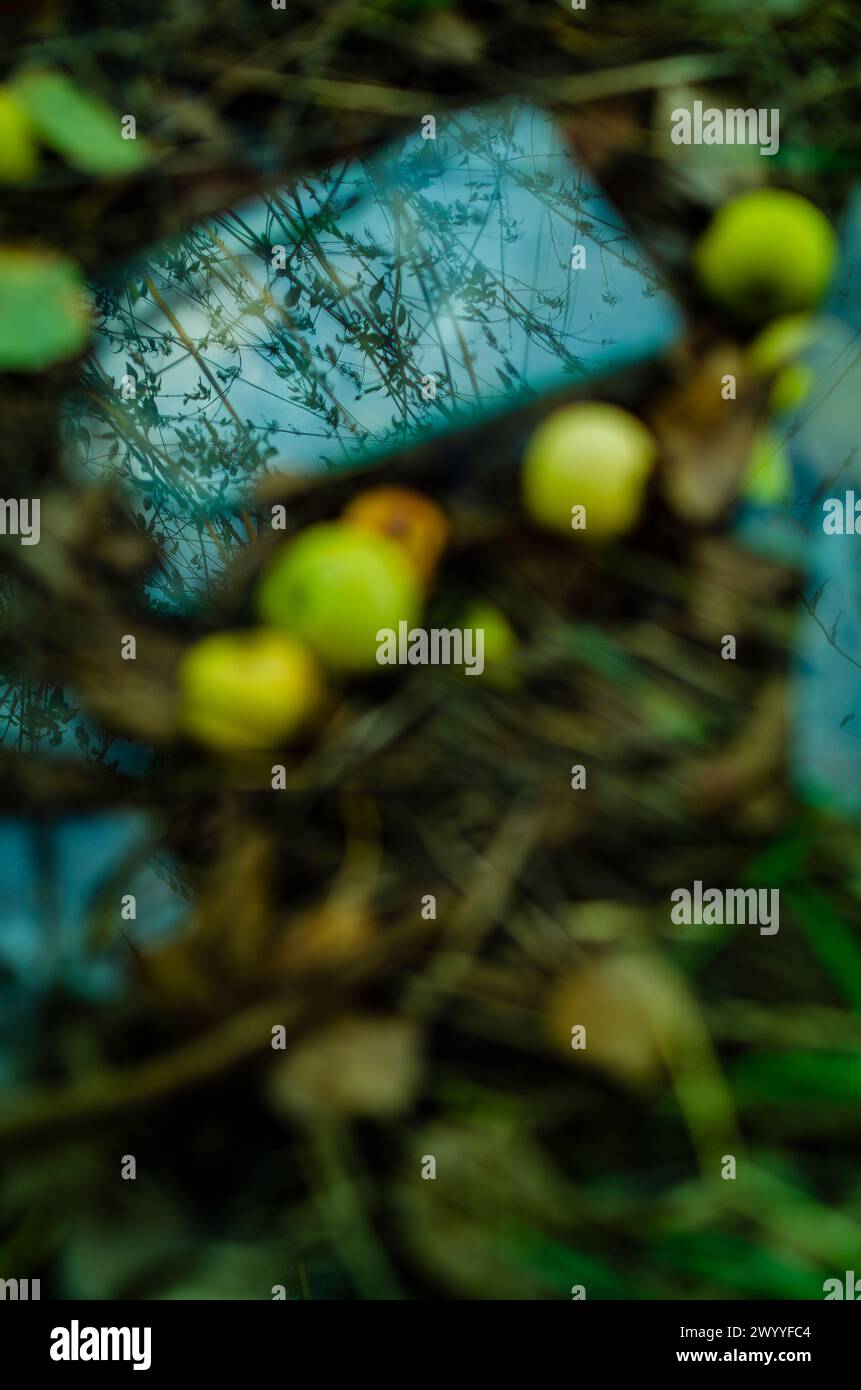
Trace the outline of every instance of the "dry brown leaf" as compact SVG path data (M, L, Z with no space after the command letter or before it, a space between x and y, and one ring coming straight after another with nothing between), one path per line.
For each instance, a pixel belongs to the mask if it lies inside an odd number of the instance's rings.
M689 588L689 608L693 630L697 637L707 642L717 644L725 634L734 634L737 639L758 628L757 603L775 607L793 582L793 573L786 567L739 544L725 536L710 536L699 539L693 548L693 566Z
M762 796L782 775L785 763L788 728L785 686L783 680L773 680L759 692L750 719L736 736L716 757L691 763L687 773L689 803L705 814L738 807L761 814L776 809L767 801L746 807L758 792Z
M273 954L272 967L275 972L287 976L308 970L332 969L356 958L376 935L375 923L364 902L350 900L328 901L320 907L303 915L290 926Z
M235 825L223 833L213 869L202 884L197 903L195 931L218 961L227 976L245 978L258 972L261 957L268 953L268 940L271 929L272 877L274 869L275 847L270 837L247 826L236 839L237 829Z
M683 521L706 526L719 518L739 495L754 436L762 421L766 396L763 384L748 380L741 350L729 342L712 349L693 366L684 382L662 398L653 410L650 422L659 441L662 456L661 481L668 504ZM736 400L724 400L722 394L722 380L727 374L736 378Z
M206 963L202 958L196 941L184 939L167 944L147 953L141 960L141 972L147 987L162 1008L180 1012L186 1017L196 1015L205 1016L217 1012L228 1004L223 991L211 976Z
M421 1071L421 1030L412 1020L398 1016L346 1015L295 1045L289 1054L272 1068L266 1082L266 1092L270 1105L277 1114L302 1118L317 1115L383 1117L398 1114L409 1106L417 1090Z
M569 1199L552 1164L530 1137L491 1117L485 1117L474 1127L440 1121L427 1126L415 1136L410 1155L414 1167L407 1169L398 1191L398 1215L404 1239L423 1268L462 1297L509 1299L547 1296L547 1279L526 1267L503 1237L506 1224L534 1228L563 1219ZM427 1156L436 1159L436 1180L422 1181L418 1166Z
M681 980L664 961L646 951L611 951L597 955L592 961L562 977L551 990L544 1013L545 1032L553 1047L574 1063L601 1069L623 1083L637 1087L654 1083L660 1076L668 1059L678 1054L699 1031L693 1004ZM572 1029L580 1024L585 1030L585 1047L572 1048Z

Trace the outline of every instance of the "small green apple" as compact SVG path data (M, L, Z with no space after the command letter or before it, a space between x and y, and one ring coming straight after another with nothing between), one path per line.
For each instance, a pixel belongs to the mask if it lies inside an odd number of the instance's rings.
M385 628L397 629L399 621L415 622L421 608L420 581L400 545L388 536L343 522L315 524L278 552L262 578L257 594L257 608L263 620L302 639L334 670L366 672L375 668L378 644L377 633Z
M695 248L694 263L700 280L711 299L747 321L757 321L814 307L824 295L832 276L837 256L837 240L830 222L818 208L800 195L786 190L761 189L739 196L720 209Z
M483 634L483 653L485 669L485 676L489 683L505 689L514 689L519 682L510 664L518 648L518 639L507 617L498 607L483 600L473 600L464 611L459 620L459 626L465 630L481 630Z
M768 407L771 414L781 414L796 410L809 394L815 379L812 369L804 363L794 363L780 371L774 382L769 396Z
M810 366L796 360L817 338L817 319L809 314L797 314L778 317L766 326L747 348L747 361L757 376L774 378L769 398L769 408L772 413L782 413L795 409L808 394L813 384L814 374Z
M755 435L748 461L745 479L742 488L742 496L749 501L765 506L784 505L790 499L792 488L792 472L789 459L781 441L765 428Z
M770 375L793 362L815 340L817 320L814 316L806 313L779 316L768 323L756 336L747 348L747 360L757 374L765 376Z
M318 707L322 697L322 680L317 663L307 648L278 631L260 629L247 632L224 632L204 638L193 645L186 654L179 669L179 718L182 729L190 736L214 748L226 751L266 749L292 736Z
M651 433L636 417L614 405L602 403L578 403L554 411L538 426L527 447L522 476L523 497L527 512L539 525L598 542L624 533L634 525L640 513L647 481L658 451ZM585 528L577 529L583 513L572 513L574 507L585 508Z

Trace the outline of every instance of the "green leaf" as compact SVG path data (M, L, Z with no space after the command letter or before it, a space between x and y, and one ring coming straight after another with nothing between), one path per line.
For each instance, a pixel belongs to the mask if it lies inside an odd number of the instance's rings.
M74 356L85 347L90 332L90 319L83 282L76 264L67 258L34 249L0 247L0 370L39 371L57 361Z
M736 1065L731 1074L733 1092L740 1101L796 1106L808 1103L831 1103L857 1106L861 1100L861 1056L857 1053L842 1053L811 1051L787 1051L755 1054Z
M827 897L814 886L800 884L786 892L786 901L790 911L802 927L810 947L830 976L835 987L856 1011L861 1013L861 947L853 930L834 909Z
M743 881L749 885L767 884L771 887L782 887L804 875L806 862L812 843L809 833L802 827L794 826L785 835L771 843L748 864Z
M14 91L41 140L61 155L71 164L87 173L106 176L134 173L149 161L149 149L144 141L123 139L120 116L99 100L80 90L73 81L60 72L32 70L16 77Z
M571 1299L570 1288L576 1284L584 1284L588 1298L623 1298L631 1295L623 1273L617 1273L610 1265L577 1247L569 1247L533 1229L518 1225L511 1235L504 1235L498 1246L515 1269L519 1269L535 1279L549 1290L554 1290L560 1299Z
M652 1252L652 1257L658 1264L666 1264L709 1281L724 1292L732 1290L746 1297L808 1299L817 1295L821 1287L821 1279L817 1272L795 1256L772 1253L741 1238L722 1233L698 1232L673 1236L658 1245Z

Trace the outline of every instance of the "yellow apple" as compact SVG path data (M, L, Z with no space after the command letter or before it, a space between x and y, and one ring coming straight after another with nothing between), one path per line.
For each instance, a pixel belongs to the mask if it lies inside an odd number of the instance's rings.
M632 528L640 516L647 480L656 460L657 448L651 432L634 416L614 404L578 403L556 410L539 425L528 444L522 472L523 497L527 512L537 523L554 530L596 542L619 536Z
M322 679L316 662L309 649L278 631L260 630L218 633L200 640L187 651L179 670L179 722L185 733L208 746L228 752L269 748L294 735L318 707L322 697Z

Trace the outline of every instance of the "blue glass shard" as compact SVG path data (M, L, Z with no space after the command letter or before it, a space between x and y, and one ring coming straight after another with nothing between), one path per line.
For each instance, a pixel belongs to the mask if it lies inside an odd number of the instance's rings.
M116 893L116 923L124 926L136 942L148 944L169 935L186 910L184 900L176 889L167 865L161 866L155 849L155 828L147 815L137 812L113 812L51 819L21 817L0 819L0 969L17 979L23 990L38 993L61 982L84 993L111 992L128 962L128 947L117 930L111 948L93 953L89 948L94 914L110 877L122 869L122 885ZM137 898L137 914L134 922L121 922L121 895L129 893Z
M797 481L796 517L808 538L805 596L798 627L792 744L797 782L810 800L853 815L861 812L861 535L826 533L824 504L830 497L844 501L851 491L861 500L861 451L859 447L861 384L861 356L858 333L833 320L808 357L816 378L815 392L802 412L791 446Z
M548 114L523 106L479 109L439 120L436 140L417 132L377 155L280 188L199 225L99 287L96 351L84 396L68 403L67 434L70 452L89 476L123 478L145 523L160 537L180 584L163 575L155 582L164 602L180 602L182 592L203 591L220 568L226 526L242 532L237 513L260 475L273 471L339 470L370 461L396 448L500 413L536 396L624 367L666 349L679 331L680 315L617 213L572 157ZM210 522L217 516L223 527L215 537Z
M824 504L829 498L844 499L852 491L861 500L861 447L859 443L861 379L861 187L850 200L841 231L840 266L813 344L801 357L813 374L811 391L795 412L781 421L778 432L786 448L793 470L793 495L786 507L742 507L736 533L749 546L799 567L805 575L803 600L799 611L792 686L791 767L798 790L808 802L856 817L861 812L861 535L828 533L824 530Z

